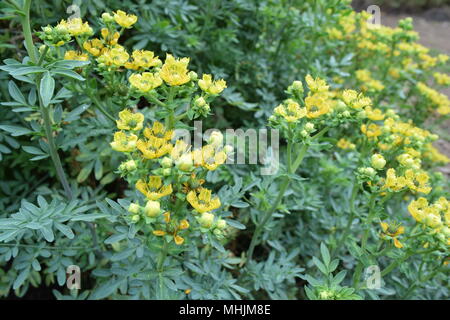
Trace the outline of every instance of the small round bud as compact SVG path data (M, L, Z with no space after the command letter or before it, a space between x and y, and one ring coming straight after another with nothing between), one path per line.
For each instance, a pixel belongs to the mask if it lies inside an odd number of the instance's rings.
M212 132L209 138L208 143L216 147L221 146L223 142L223 137L222 133L218 131L213 131L215 132Z
M350 117L351 114L350 113L348 110L345 111L341 114L345 117Z
M128 208L128 210L130 213L137 214L140 212L141 208L138 204L132 203L131 203Z
M161 166L164 168L168 168L172 167L173 163L173 160L172 159L168 157L164 157L161 161Z
M302 130L300 133L303 137L307 137L309 135L307 131L306 130Z
M342 111L342 112L346 110L347 109L347 105L341 100L338 100L335 105L335 109L340 112Z
M310 122L307 122L305 125L305 130L309 132L313 131L314 129L314 124Z
M106 12L104 13L102 13L101 17L103 22L105 23L109 23L114 21L114 17L110 14Z
M172 170L170 169L172 168L164 168L162 171L163 176L167 176L171 175Z
M386 164L386 160L384 158L381 154L373 154L371 158L371 163L374 168L379 170L383 168Z
M190 171L193 167L193 162L192 155L189 153L185 153L187 154L183 154L178 160L177 163L177 167L182 171Z
M227 224L225 220L224 219L220 219L218 220L216 225L218 229L222 230L226 228Z
M206 212L204 212L200 217L198 220L198 221L202 227L206 228L210 228L212 225L214 221L215 216L213 214Z
M161 210L160 208L160 204L158 201L154 201L150 200L146 203L145 209L144 207L144 212L147 216L152 218L156 217L160 214Z
M140 220L140 216L136 214L137 215L133 215L131 218L131 221L135 223L136 223Z
M125 171L134 171L137 167L137 165L135 161L134 160L131 160L124 162L119 166L119 170Z
M363 111L358 112L357 117L360 119L364 119L368 116L367 115L366 111L363 110Z
M193 81L197 81L198 79L198 74L196 72L192 71L191 70L188 74L188 75L192 82Z
M234 150L234 148L230 145L225 145L223 149L223 150L227 155L232 153Z

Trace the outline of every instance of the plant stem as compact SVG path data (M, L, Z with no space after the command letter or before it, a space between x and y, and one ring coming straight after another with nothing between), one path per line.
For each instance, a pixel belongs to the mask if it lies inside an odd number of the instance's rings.
M35 48L33 43L31 27L30 22L30 14L31 0L25 0L24 6L23 8L23 12L25 15L20 18L22 26L24 37L25 39L26 49L32 63L36 63L37 61L36 53Z
M165 260L167 256L168 250L168 243L164 237L163 239L163 245L161 250L160 253L157 264L157 271L161 272Z
M107 118L111 120L112 120L115 124L116 120L110 113L106 111L98 100L94 95L89 95L89 96L94 103L98 110L104 114Z
M65 191L67 197L70 201L72 198L72 192L66 177L58 154L53 135L52 125L50 115L50 108L43 106L41 95L39 98L40 109L44 124L44 129L49 147L50 156L53 162L59 179ZM25 0L24 8L23 9L25 16L21 18L23 31L24 36L28 53L32 62L36 64L37 60L35 49L33 42L30 24L30 12L31 0ZM40 79L36 79L37 92L39 93ZM43 55L45 55L45 51Z
M347 239L353 220L355 216L355 202L359 187L357 183L354 183L350 200L350 214L349 219L343 233L341 237L338 241L336 245L336 249L334 250L338 250L344 244L346 239Z
M287 166L288 170L287 174L283 179L279 192L275 201L268 211L264 215L261 221L257 226L251 240L247 254L247 258L249 261L252 257L255 248L259 240L260 234L264 228L265 225L269 220L281 202L286 191L289 186L291 177L290 176L298 169L307 153L309 146L308 144L303 144L295 161L292 164L292 140L288 138L287 151ZM322 136L329 128L325 128L310 139L312 140L316 139ZM291 128L289 128L289 137L291 137Z

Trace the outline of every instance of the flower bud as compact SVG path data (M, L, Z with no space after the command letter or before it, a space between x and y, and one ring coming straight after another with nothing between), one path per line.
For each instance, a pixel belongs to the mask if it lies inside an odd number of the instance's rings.
M233 153L234 149L233 146L229 145L225 145L223 149L223 150L227 155Z
M371 158L371 163L374 168L379 170L383 168L386 164L386 160L384 158L381 154L373 154Z
M162 171L163 176L170 176L172 171L171 168L164 168Z
M173 163L173 160L172 159L168 157L164 157L161 161L161 166L164 168L168 168L172 167Z
M213 214L206 212L204 212L200 217L198 220L198 221L202 227L206 228L210 228L212 225L215 217Z
M213 131L215 132L212 132L209 138L208 143L216 147L221 146L223 142L223 137L222 133L218 131Z
M103 22L105 23L109 23L114 21L114 17L110 14L106 12L102 13L101 17Z
M306 130L302 130L300 133L303 137L307 137L309 135L307 131Z
M134 160L131 160L124 162L119 166L119 170L124 171L134 171L137 167L137 165L135 161Z
M177 163L177 167L182 171L189 171L191 170L193 166L193 162L192 155L189 153L185 153L178 159Z
M218 229L222 230L226 228L227 224L225 220L224 219L220 219L218 220L216 225Z
M305 125L305 130L308 132L312 132L314 129L314 124L310 122L307 122Z
M360 119L365 119L367 116L366 111L363 110L363 111L358 112L357 117Z
M348 110L345 111L341 114L345 117L350 117L351 114L350 113Z
M198 74L196 72L192 71L191 70L188 74L188 75L192 82L193 81L197 81L198 79Z
M161 209L160 208L160 204L158 201L154 201L150 200L146 203L145 209L144 207L144 212L147 216L152 218L157 217L160 213Z
M140 212L141 208L138 204L132 203L131 203L128 208L128 210L130 213L137 214Z
M137 215L133 215L131 218L131 221L135 223L136 223L140 220L140 216L136 214Z

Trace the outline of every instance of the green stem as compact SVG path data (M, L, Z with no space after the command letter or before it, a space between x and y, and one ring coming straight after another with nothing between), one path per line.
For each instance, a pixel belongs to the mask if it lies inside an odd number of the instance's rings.
M164 237L163 239L163 245L161 250L160 253L157 264L157 271L161 272L163 269L163 265L165 260L167 256L168 250L168 243Z
M290 182L290 175L296 172L296 171L301 164L303 160L307 153L309 146L308 144L303 144L295 161L292 164L292 141L288 138L287 153L287 165L288 171L286 176L284 177L276 199L275 201L268 211L264 215L261 221L257 226L251 240L247 254L248 261L252 258L254 250L259 241L259 237L264 228L265 225L269 220L281 202L286 191L289 186ZM316 139L322 136L329 128L325 128L317 134L310 139L312 140ZM291 137L291 129L289 126L289 137Z
M30 22L30 14L31 0L25 0L24 6L23 8L23 12L25 15L20 18L22 26L24 37L25 39L26 49L32 63L36 63L38 59L37 58L35 48L33 43L31 27Z
M57 150L53 136L53 132L50 114L50 108L43 106L41 95L39 98L40 109L44 124L44 129L49 147L50 156L53 162L59 179L65 191L67 197L70 201L72 198L72 192L64 172ZM23 11L24 11L25 15L22 19L22 26L28 54L32 62L36 64L37 60L35 49L33 42L30 24L30 12L31 0L25 0ZM37 92L39 93L40 79L36 79Z
M107 111L103 107L96 97L93 95L89 95L89 96L94 104L95 104L96 108L106 116L106 117L114 122L116 122L116 119Z
M354 183L350 200L350 214L349 219L343 233L341 237L338 241L336 245L336 250L339 250L340 247L342 247L349 234L352 223L355 216L355 203L356 197L358 193L359 187L357 183Z

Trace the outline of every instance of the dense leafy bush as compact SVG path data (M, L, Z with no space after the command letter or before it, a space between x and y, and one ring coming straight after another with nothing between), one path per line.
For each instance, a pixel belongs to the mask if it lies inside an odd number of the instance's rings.
M206 1L84 1L80 6L81 18L67 16L67 3L56 1L7 1L2 4L4 14L1 77L0 165L0 295L24 296L36 288L51 287L57 299L360 299L413 298L436 299L447 297L450 230L449 182L435 167L450 162L432 143L440 138L432 132L450 115L450 100L436 90L450 85L450 77L441 71L448 66L448 56L434 53L419 44L410 19L402 20L395 29L369 24L369 14L353 12L347 1ZM220 131L239 129L271 129L272 137L280 136L280 146L245 142L247 137L223 135ZM79 266L83 279L80 290L65 288L67 267ZM206 134L203 145L196 144L196 121L200 121L204 129L217 129ZM234 164L245 153L249 164ZM261 165L272 168L271 174L262 174ZM258 155L263 164L251 160L252 155ZM186 139L194 135L193 146Z

